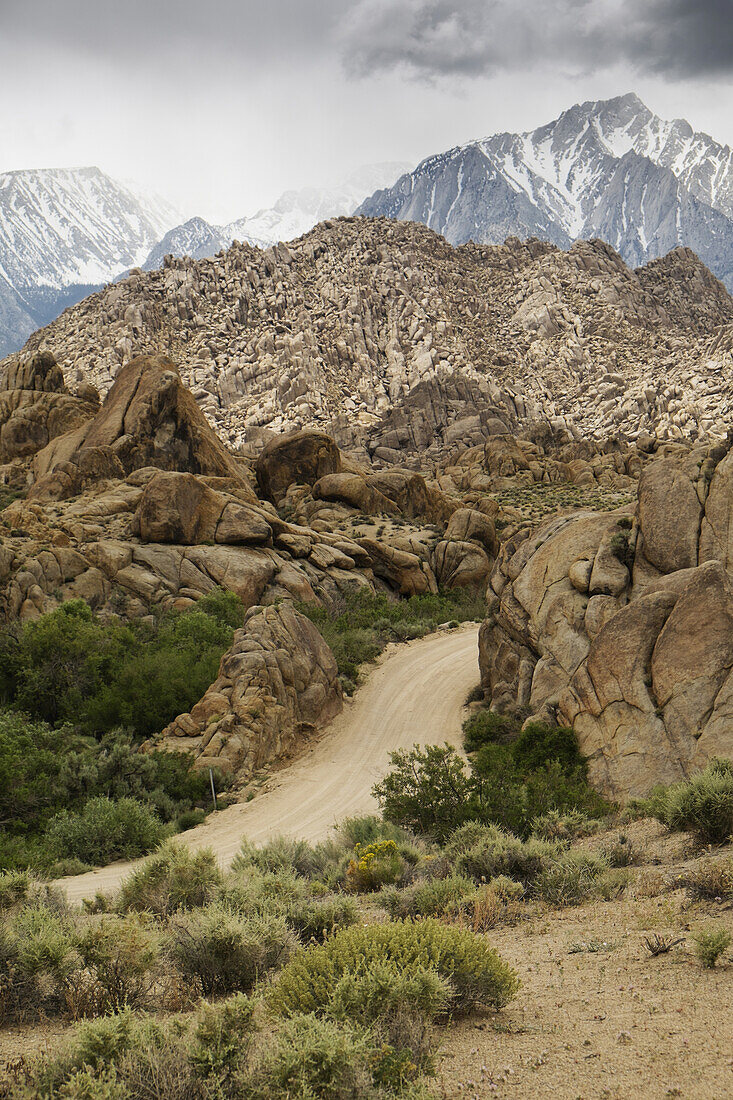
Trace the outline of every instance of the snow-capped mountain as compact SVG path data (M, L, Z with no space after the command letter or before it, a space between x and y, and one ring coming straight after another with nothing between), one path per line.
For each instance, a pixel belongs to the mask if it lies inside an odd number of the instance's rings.
M210 257L237 240L265 248L279 241L287 241L301 236L323 220L353 213L357 206L377 188L390 185L410 167L403 162L386 162L359 168L333 189L312 187L284 192L273 206L223 226L215 226L198 216L172 229L150 253L141 266L148 271L161 266L164 255L189 256L198 259Z
M59 311L143 260L154 243L178 220L175 211L159 199L146 200L94 167L15 171L0 174L0 352L18 347L32 331L57 315Z
M377 192L359 206L358 214L420 221L441 233L454 245L468 241L499 243L509 235L533 235L567 247L574 239L598 236L615 246L629 264L639 265L657 257L679 243L693 248L716 273L733 286L733 151L696 131L685 120L664 121L648 109L637 96L631 94L604 101L587 102L573 107L545 126L523 134L502 133L429 157L390 188Z

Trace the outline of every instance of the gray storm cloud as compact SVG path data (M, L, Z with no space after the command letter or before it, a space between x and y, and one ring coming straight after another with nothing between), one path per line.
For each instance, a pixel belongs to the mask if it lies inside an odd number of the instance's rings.
M361 0L344 15L338 32L347 68L361 76L397 68L420 80L459 75L470 77L517 70L537 63L553 63L580 71L619 64L670 76L691 76L733 72L733 0L555 0L551 4L543 0Z
M671 77L730 73L733 69L733 0L265 0L207 0L128 0L123 4L84 0L0 0L0 35L8 39L89 53L132 65L178 55L190 60L216 54L256 68L290 56L340 58L345 74L364 78L380 72L401 71L414 78L426 80L450 76L481 77L541 63L554 63L567 69L581 71L618 64Z

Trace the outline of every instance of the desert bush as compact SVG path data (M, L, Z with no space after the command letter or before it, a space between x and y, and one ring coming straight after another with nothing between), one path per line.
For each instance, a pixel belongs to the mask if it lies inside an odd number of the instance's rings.
M530 837L526 842L493 825L486 826L472 821L455 832L445 846L445 853L453 862L458 873L467 875L477 882L487 881L501 875L527 883L534 882L543 870L557 860L566 847L560 842L547 841Z
M435 878L417 883L403 889L385 889L379 895L377 900L393 919L435 916L442 916L454 909L467 898L475 893L475 886L472 880L463 875L453 874L443 878Z
M162 842L166 829L157 816L147 807L132 799L124 798L114 802L106 797L89 799L80 813L61 812L49 821L46 837L49 849L59 858L74 857L92 865L102 865L118 858L132 858L145 854Z
M90 972L101 994L102 1010L116 1012L126 1007L137 1007L150 991L155 977L155 969L159 954L159 937L136 917L123 918L105 917L87 927L77 939L77 949L84 965Z
M685 886L690 897L696 900L709 900L724 901L733 900L733 858L724 858L719 860L707 859L686 870L681 879L681 884Z
M294 905L286 917L288 925L294 930L301 940L306 942L312 939L321 940L342 928L349 927L360 920L360 911L354 899L341 896L334 896L325 898L307 901Z
M200 1075L211 1080L216 1088L221 1089L241 1065L245 1059L255 1031L253 1002L244 994L239 993L215 1005L204 1002L199 1009L195 1025L192 1047L189 1054L190 1062Z
M276 837L257 848L245 840L232 864L232 871L236 873L254 867L260 871L278 873L286 870L305 877L311 877L320 871L320 862L315 849L305 841L282 837Z
M500 1008L513 997L518 986L516 975L482 939L462 929L447 926L431 918L418 923L400 922L366 926L358 925L338 932L322 945L301 949L285 967L273 985L269 1000L275 1009L286 1016L304 1012L327 1012L336 987L346 975L358 977L367 974L379 965L391 966L397 974L408 973L418 967L433 970L452 986L451 1007L462 1012L481 1004Z
M207 848L194 853L183 845L169 841L151 856L122 883L117 903L120 912L139 911L149 911L163 918L180 909L203 906L223 880L214 853Z
M228 909L242 916L263 915L276 915L287 917L296 909L306 904L311 896L308 882L291 871L265 872L250 867L249 872L231 873L214 895L214 899Z
M677 783L665 789L656 789L648 803L648 811L672 829L693 832L701 842L709 844L721 844L733 838L733 766L728 760L712 760L705 769L689 781Z
M393 770L372 789L385 818L393 823L441 841L467 820L479 816L480 811L475 804L470 777L463 761L451 746L414 747L411 751L397 751L389 754Z
M395 884L404 872L405 865L394 840L381 840L365 846L357 844L347 869L347 888L358 893L365 893L377 890L386 885Z
M464 745L466 752L475 752L484 745L490 743L507 744L516 738L519 732L519 722L512 717L500 715L489 710L481 710L471 716L463 723Z
M522 772L529 773L543 769L548 762L558 764L565 773L572 773L579 769L585 769L586 759L580 752L576 735L571 728L550 726L544 723L532 722L522 729L512 747L512 753L515 764Z
M545 813L537 816L531 822L531 830L532 834L546 840L562 840L569 841L575 838L588 836L598 831L600 821L589 818L586 814L576 810L562 812L552 808Z
M392 753L390 758L393 769L373 790L385 818L396 824L441 841L466 822L493 823L518 835L529 836L533 819L550 811L582 813L593 818L605 816L612 808L588 785L586 767L572 731L534 724L508 745L486 740L471 756L469 767L451 746L430 746Z
M723 925L711 925L698 931L692 936L695 947L696 955L703 967L711 969L715 967L718 960L730 946L732 938L730 933Z
M609 868L608 861L601 854L569 851L548 862L533 882L533 891L540 899L548 904L560 907L580 904L602 891L602 881Z
M19 871L0 872L0 911L5 911L11 908L19 902L24 900L28 893L31 883L31 875L27 870Z
M602 845L601 852L611 868L619 868L628 867L641 862L642 856L636 845L625 834L621 834L614 840Z
M254 1100L269 1100L273 1097L318 1098L325 1100L366 1100L375 1096L372 1066L375 1054L373 1041L367 1033L344 1024L310 1015L296 1015L285 1023L265 1053L248 1083L248 1095Z
M459 919L467 923L475 933L484 933L503 923L513 923L521 917L526 890L522 883L517 882L505 876L501 875L475 889L473 893L462 899L454 907L454 913Z
M251 990L261 976L287 960L293 948L292 935L281 917L256 915L243 917L217 903L213 903L186 913L180 913L171 919L168 931L168 954L184 978L198 982L204 995Z

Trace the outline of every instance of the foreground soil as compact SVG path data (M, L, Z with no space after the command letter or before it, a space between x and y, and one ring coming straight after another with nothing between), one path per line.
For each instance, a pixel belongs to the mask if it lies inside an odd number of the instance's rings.
M497 928L488 935L502 956L516 968L523 984L515 1001L499 1014L457 1022L443 1036L439 1083L443 1097L565 1098L575 1100L684 1097L693 1100L726 1100L733 1095L733 954L730 950L713 971L702 968L695 956L691 934L710 923L723 924L733 933L733 906L729 903L690 903L682 890L673 890L676 874L690 864L688 838L670 837L658 824L646 821L625 829L645 863L633 869L634 881L625 895L615 900L543 913L512 927ZM653 934L683 941L666 954L652 957L643 941Z

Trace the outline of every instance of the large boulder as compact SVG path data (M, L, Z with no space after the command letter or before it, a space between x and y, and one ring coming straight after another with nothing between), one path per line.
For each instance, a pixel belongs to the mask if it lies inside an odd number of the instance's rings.
M295 483L314 484L327 475L340 473L342 469L341 453L332 438L324 433L315 431L298 431L270 440L261 452L256 465L256 475L259 488L263 496L274 504L278 504L285 495L289 486Z
M139 356L121 369L102 407L90 422L75 431L54 440L34 458L34 472L37 479L30 495L37 499L60 499L79 491L81 480L75 473L81 449L90 452L111 450L126 474L141 468L151 466L166 470L235 478L243 482L241 469L208 423L192 395L183 385L175 365L163 355ZM250 489L249 498L255 499Z
M90 388L82 395L72 396L64 385L63 376L53 356L47 352L41 352L24 361L11 362L0 380L0 464L27 460L55 439L88 423L98 407L98 394L95 401Z
M272 543L272 528L256 509L228 495L211 488L204 480L189 473L173 472L160 472L148 481L137 508L133 530L145 542L168 543L191 545L210 542L234 545L266 545Z
M692 450L671 447L642 472L636 516L586 513L545 522L535 531L506 541L490 581L489 615L480 631L480 661L484 690L496 710L528 708L533 716L572 724L589 763L591 777L604 792L619 799L646 794L656 783L670 783L690 774L713 756L733 753L733 588L729 515L733 513L732 461L726 447Z
M286 754L311 735L315 727L333 718L343 706L335 658L314 625L287 603L277 606L252 608L220 664L218 677L190 713L177 717L153 746L193 751L197 768L214 767L246 778L266 764Z

